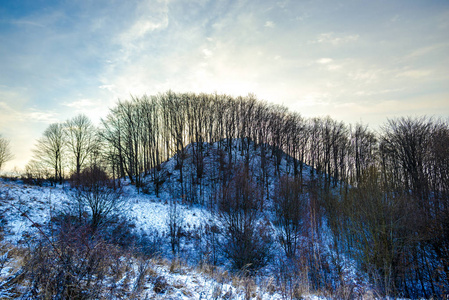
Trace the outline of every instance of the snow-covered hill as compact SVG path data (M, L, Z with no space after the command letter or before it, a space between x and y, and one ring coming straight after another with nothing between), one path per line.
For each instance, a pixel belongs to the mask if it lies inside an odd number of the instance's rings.
M288 299L295 297L314 298L307 282L300 283L293 277L282 277L285 272L280 262L283 258L282 247L277 241L271 202L267 201L264 216L272 228L274 244L272 263L260 271L257 276L250 278L237 273L229 273L226 261L218 259L219 267L211 267L206 260L210 246L204 236L208 227L215 223L212 205L223 181L229 180L239 169L247 167L252 177L265 188L264 197L270 200L279 177L293 175L295 165L292 158L267 146L263 149L234 139L230 149L221 144L227 141L211 144L193 144L186 147L182 157L176 156L165 162L158 169L144 176L143 187L138 189L127 180L121 182L123 193L124 205L121 209L121 215L127 222L128 229L132 234L152 240L158 255L146 261L132 255L128 257L130 271L114 284L122 287L125 298L160 299ZM20 249L28 249L35 239L41 237L45 228L51 225L52 218L63 210L71 209L70 203L73 199L73 191L68 183L54 187L40 187L28 185L20 181L0 180L0 220L1 224L0 281L13 283L14 276L20 276L23 265ZM331 278L338 273L347 284L346 288L353 294L362 295L366 290L363 276L358 273L353 262L341 255L337 256L332 248L332 234L323 219L320 229L319 240L303 240L303 244L309 244L327 264L334 264L328 269L335 274L322 274ZM182 222L182 240L180 250L175 257L170 250L168 220L172 203L177 203L178 214ZM23 288L9 284L0 285L0 295L19 295ZM310 167L302 165L302 176L304 181L309 180L312 171ZM336 283L334 287L343 288ZM333 288L328 286L327 293ZM140 291L137 298L136 288Z
M185 147L183 152L175 155L153 170L149 171L144 178L145 192L156 195L162 194L162 198L167 197L179 198L187 202L205 204L215 195L223 182L230 180L233 176L244 168L248 166L250 178L266 188L264 197L269 198L278 179L283 176L293 176L295 170L304 181L309 180L312 173L312 168L289 156L281 150L267 145L256 145L251 141L236 139L230 141L225 139L212 144L206 143L192 143Z

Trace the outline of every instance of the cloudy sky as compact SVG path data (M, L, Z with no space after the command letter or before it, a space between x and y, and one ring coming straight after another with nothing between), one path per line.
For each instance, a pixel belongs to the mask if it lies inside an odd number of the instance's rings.
M293 0L289 1L153 0L140 1L88 0L47 1L41 0L0 0L0 134L10 139L16 158L6 168L23 167L29 159L35 141L50 123L63 121L83 112L97 123L118 100L146 94L151 95L170 90L181 92L214 92L238 95L253 93L260 99L284 105L309 117L329 115L335 119L351 123L362 122L375 129L390 117L425 115L448 118L449 111L449 1L445 0L373 0Z

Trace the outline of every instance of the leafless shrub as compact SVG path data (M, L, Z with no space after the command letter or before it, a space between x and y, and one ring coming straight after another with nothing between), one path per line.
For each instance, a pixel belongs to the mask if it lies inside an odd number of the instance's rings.
M148 274L151 267L150 261L142 259L138 263L138 267L137 274L133 290L133 294L134 296L140 294L144 288L145 280L146 275Z
M204 227L202 225L195 227L189 232L190 240L193 240L193 245L195 250L195 254L197 259L198 268L201 269L204 267L207 268L212 268L217 265L218 261L219 253L220 249L219 240L219 236L220 232L219 227L209 220Z
M171 200L169 206L169 210L167 223L169 231L168 233L170 238L170 243L173 254L178 254L180 249L181 239L183 234L183 230L182 228L184 219L183 215L178 206L175 200Z
M116 188L106 173L101 167L95 165L83 170L79 175L74 176L71 182L75 190L72 196L80 221L85 213L85 208L89 209L89 214L91 218L91 226L95 229L107 223L114 214L118 213L123 204L124 204L120 189Z
M274 202L276 217L276 224L278 227L279 235L279 239L287 257L293 258L296 254L296 250L299 242L300 234L303 229L303 221L305 214L306 202L303 196L303 191L302 182L297 178L282 177L276 187L273 201Z
M271 246L273 242L269 231L269 227L259 222L261 200L259 191L252 182L246 171L237 175L227 186L222 189L222 193L219 204L219 210L217 215L218 223L222 225L224 242L222 246L222 250L227 258L231 261L233 268L237 270L245 270L250 273L254 272L267 264L270 258Z
M118 282L124 274L114 274L112 265L120 261L119 257L123 255L118 248L106 242L101 236L92 233L90 226L80 226L76 227L67 222L52 238L47 237L41 239L31 248L24 267L26 276L30 283L28 292L35 299L47 299L51 298L62 299L87 299L100 298L111 292L106 289L106 281L115 278ZM123 268L115 268L116 271Z

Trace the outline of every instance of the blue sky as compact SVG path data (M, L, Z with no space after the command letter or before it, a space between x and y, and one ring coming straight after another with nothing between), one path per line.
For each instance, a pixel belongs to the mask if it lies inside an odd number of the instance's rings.
M253 93L260 99L284 105L309 117L329 115L335 119L350 123L363 122L376 129L390 117L425 115L448 118L449 111L449 1L386 0L236 1L189 0L107 1L97 0L47 1L39 0L19 1L0 0L0 133L10 139L15 158L6 168L24 168L36 140L50 123L63 121L82 112L98 123L118 99L128 99L132 96L150 95L171 90L182 92L214 92L238 95Z

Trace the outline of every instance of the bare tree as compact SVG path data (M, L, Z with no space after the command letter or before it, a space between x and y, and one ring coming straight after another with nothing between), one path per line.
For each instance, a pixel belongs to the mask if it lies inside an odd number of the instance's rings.
M116 189L104 170L98 166L94 165L85 169L81 172L77 182L75 182L75 192L73 197L77 206L78 214L81 220L85 208L88 208L91 218L91 224L94 231L99 227L103 225L109 221L110 217L119 212L123 204L123 200L120 189Z
M0 170L1 170L5 162L6 162L12 159L13 158L13 154L12 154L10 149L9 140L5 138L3 138L0 134Z
M302 183L299 178L281 177L279 184L276 187L274 198L274 203L276 215L276 222L279 228L279 238L282 246L286 254L289 258L293 258L296 254L297 246L299 242L299 236L303 228L303 216L305 215L306 205L302 190Z
M175 200L173 198L169 205L169 210L168 214L167 225L169 229L170 243L173 254L178 254L180 250L181 241L182 233L182 229L184 218L182 213Z
M106 120L102 120L103 124L103 128L100 134L108 143L109 147L107 153L109 159L115 165L112 170L118 170L121 177L128 176L132 183L139 187L141 184L141 177L144 166L143 144L144 124L143 116L140 105L138 105L137 100L133 98L132 101L119 101L117 107L111 110Z
M35 147L34 152L34 156L35 160L39 161L50 168L54 170L54 175L53 182L58 182L62 183L63 177L63 160L65 149L65 141L64 126L59 123L50 124L44 132L43 137L37 141L36 149Z
M427 152L427 147L431 133L432 121L424 117L419 119L407 118L401 118L397 120L389 120L388 125L384 126L384 133L381 142L383 146L383 154L387 156L399 164L397 169L400 173L398 175L401 183L401 187L405 191L410 191L414 196L423 200L428 199L429 194L428 181L428 177L425 171L425 159Z
M74 162L74 168L77 176L79 176L81 170L85 165L90 155L93 151L97 144L96 141L96 131L93 125L88 117L81 114L66 121L65 126L65 130L67 138L67 145L70 155Z
M362 170L368 170L369 167L374 165L375 163L377 148L377 140L374 134L368 130L368 126L360 124L356 124L356 125L353 131L351 131L351 154L353 157L353 162L355 170L353 175L355 183L360 181L362 174Z

